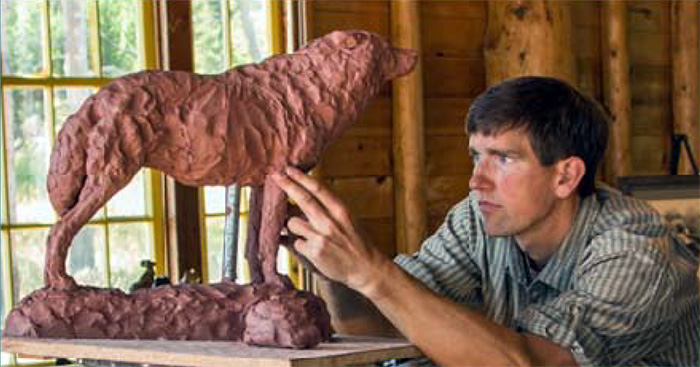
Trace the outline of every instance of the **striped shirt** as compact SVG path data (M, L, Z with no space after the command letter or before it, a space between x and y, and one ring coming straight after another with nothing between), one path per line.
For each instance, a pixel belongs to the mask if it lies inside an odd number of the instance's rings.
M600 186L595 193L582 201L571 230L559 249L537 275L530 271L527 260L512 237L489 237L484 232L480 210L472 195L453 207L440 228L425 241L420 251L410 256L400 254L395 260L403 269L436 292L466 306L480 310L492 320L520 332L538 335L569 349L580 366L700 366L700 305L697 272L698 258L664 223L660 215L645 202L624 196L610 188Z

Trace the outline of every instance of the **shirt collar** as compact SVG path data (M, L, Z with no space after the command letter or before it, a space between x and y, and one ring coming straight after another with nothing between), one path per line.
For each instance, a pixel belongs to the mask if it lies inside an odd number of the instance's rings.
M601 206L595 193L582 200L573 224L571 230L563 242L561 247L554 253L537 278L537 280L550 286L562 292L570 289L570 283L580 256L590 237L590 233L594 226L594 223Z
M534 281L541 282L562 292L568 289L580 255L587 242L594 223L601 206L595 193L582 200L571 229L559 249L553 255ZM495 238L495 240L504 242L497 244L506 248L507 266L510 270L513 277L523 284L527 284L530 277L530 272L524 256L513 236Z

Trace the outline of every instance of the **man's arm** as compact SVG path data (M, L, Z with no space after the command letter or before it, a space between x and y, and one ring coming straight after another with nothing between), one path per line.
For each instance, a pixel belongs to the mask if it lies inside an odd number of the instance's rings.
M357 291L372 301L397 329L429 357L439 364L460 366L473 365L536 365L540 366L577 365L570 351L548 340L529 334L521 334L492 322L477 312L465 308L432 292L405 272L377 249L369 245L360 234L341 201L334 196L318 182L294 169L290 169L287 176L275 176L278 184L303 211L309 220L294 218L287 223L289 230L302 238L295 242L294 248L315 265L317 269L331 279L338 281Z
M401 335L394 327L368 299L352 289L340 283L318 277L317 283L320 294L327 304L335 331L342 334L382 336L389 337L399 337Z
M382 264L380 273L384 275L366 287L362 291L388 318L401 332L435 362L445 366L573 366L577 365L570 351L546 339L530 334L522 334L492 322L478 312L466 308L434 293L393 263Z

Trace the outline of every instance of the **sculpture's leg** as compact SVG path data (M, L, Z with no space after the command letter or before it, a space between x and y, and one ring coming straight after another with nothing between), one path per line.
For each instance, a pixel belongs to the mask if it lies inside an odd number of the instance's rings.
M252 283L262 283L264 278L260 261L259 248L259 234L261 226L261 219L263 199L264 193L263 186L252 186L249 204L248 224L245 254L250 272Z
M259 241L260 251L259 255L262 262L262 269L265 282L287 288L294 288L288 277L281 275L277 272L277 256L280 243L280 234L287 218L287 196L270 177L265 180L264 192L265 191L262 214L264 221L261 228Z
M111 180L104 176L97 176L89 175L81 192L78 202L52 227L48 238L45 262L45 285L51 288L62 289L71 289L77 286L74 279L67 274L65 266L69 248L75 235L109 199L113 194L128 183L135 173L135 172L117 180Z

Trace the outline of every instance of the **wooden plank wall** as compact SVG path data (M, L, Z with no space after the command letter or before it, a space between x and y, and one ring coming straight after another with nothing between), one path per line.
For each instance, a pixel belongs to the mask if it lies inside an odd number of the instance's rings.
M387 255L395 254L393 211L394 204L392 156L392 118L391 85L387 85L380 94L368 107L358 122L345 133L324 155L319 165L319 172L331 189L343 199L361 225L366 230L376 246L380 247ZM309 32L310 38L315 38L335 30L361 29L377 33L385 37L390 38L390 6L388 1L344 1L320 0L308 2L310 17Z
M471 101L485 89L484 61L482 48L486 17L486 7L483 1L452 1L443 0L421 2L421 25L425 114L425 139L429 233L433 232L441 222L447 210L467 193L471 166L467 152L467 139L464 133L464 118ZM359 122L325 153L318 170L332 189L341 196L377 245L390 255L395 254L393 219L392 133L391 89L387 87L362 116ZM635 0L629 2L629 37L630 45L633 133L633 174L661 174L666 168L665 141L671 118L670 107L669 6L663 1ZM309 36L315 38L337 29L364 29L390 38L390 1L353 1L315 0L309 2ZM584 91L598 100L602 100L602 75L600 37L600 3L593 1L572 1L572 25L578 76L577 83Z
M631 107L632 131L632 162L634 174L668 174L670 148L670 131L672 131L671 72L670 29L670 1L658 1L636 0L628 2L628 37L630 57Z

